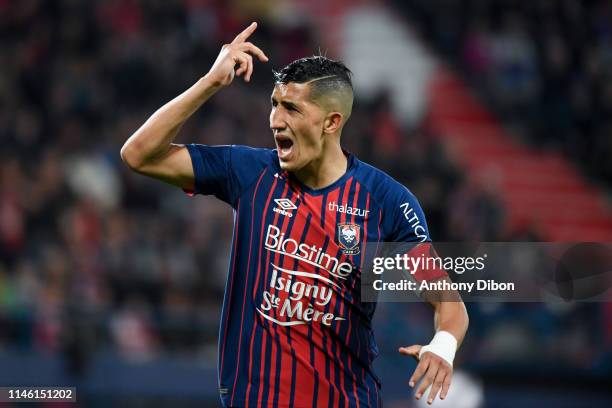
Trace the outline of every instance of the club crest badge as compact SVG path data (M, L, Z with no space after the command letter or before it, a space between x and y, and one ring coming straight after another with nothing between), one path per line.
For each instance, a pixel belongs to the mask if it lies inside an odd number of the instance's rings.
M337 229L337 241L340 247L346 255L355 255L359 254L360 250L359 244L360 240L360 226L357 224L338 224Z

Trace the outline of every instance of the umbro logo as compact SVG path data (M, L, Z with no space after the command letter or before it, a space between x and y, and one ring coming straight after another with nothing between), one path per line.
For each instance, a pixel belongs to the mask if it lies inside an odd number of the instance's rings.
M292 210L297 209L297 207L290 199L286 198L283 198L279 199L274 199L275 202L281 209L286 210Z
M297 209L297 207L290 199L286 198L282 198L280 199L274 199L274 200L278 207L273 208L273 211L285 216L292 217L293 217L293 214L288 211Z

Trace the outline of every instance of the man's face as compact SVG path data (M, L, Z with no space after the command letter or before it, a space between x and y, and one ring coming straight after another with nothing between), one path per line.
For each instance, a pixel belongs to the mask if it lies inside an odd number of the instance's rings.
M313 161L321 158L323 151L323 137L322 132L325 113L321 108L309 99L310 85L294 83L276 84L271 97L272 106L270 116L270 127L273 131L281 169L289 171L297 171L302 169Z

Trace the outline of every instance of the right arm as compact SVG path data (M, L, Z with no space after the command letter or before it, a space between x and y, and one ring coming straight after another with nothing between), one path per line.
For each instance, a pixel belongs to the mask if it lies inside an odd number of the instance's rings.
M194 175L190 156L185 146L174 144L173 141L183 125L206 101L220 89L230 84L235 75L243 75L245 80L249 82L253 69L252 53L262 61L268 60L264 53L254 45L246 40L256 29L257 23L252 23L249 27L237 36L232 43L224 45L210 71L187 90L160 108L126 141L121 150L121 159L134 171L166 182L188 190L194 190ZM239 68L234 71L236 64Z

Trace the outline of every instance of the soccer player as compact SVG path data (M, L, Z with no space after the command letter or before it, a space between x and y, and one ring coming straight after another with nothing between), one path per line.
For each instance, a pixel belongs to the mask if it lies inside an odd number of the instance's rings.
M375 304L360 302L360 266L365 244L387 241L420 243L429 239L425 218L415 197L404 187L385 174L340 148L340 134L351 113L353 95L350 72L343 64L320 56L296 60L275 74L276 81L271 97L270 125L276 144L276 150L241 146L178 145L172 143L185 121L213 95L241 75L249 83L253 70L253 57L267 63L265 52L246 40L258 26L254 22L221 50L210 71L186 91L159 109L130 137L121 150L122 158L133 171L162 180L195 194L213 194L234 208L234 236L221 320L218 363L220 398L225 407L381 407L380 383L371 366L377 352L371 325ZM462 302L434 302L436 335L429 345L400 348L400 353L420 360L409 384L419 384L415 396L420 399L431 384L428 401L445 396L451 381L453 356L467 329L467 315ZM419 278L443 279L443 272Z

